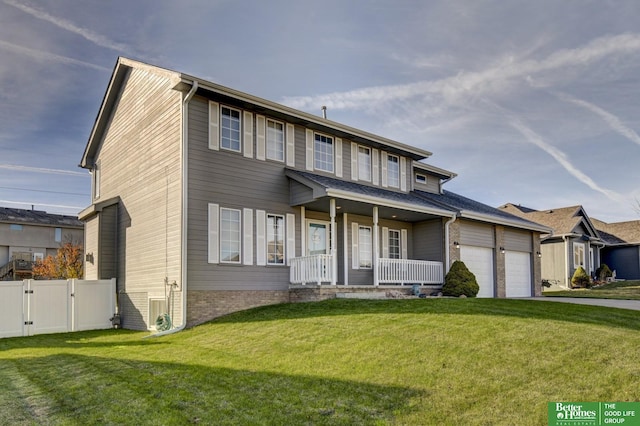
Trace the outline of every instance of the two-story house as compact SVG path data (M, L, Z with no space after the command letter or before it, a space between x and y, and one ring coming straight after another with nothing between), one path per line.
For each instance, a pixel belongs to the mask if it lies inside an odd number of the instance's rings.
M117 278L120 310L124 327L138 329L152 328L157 314L167 310L176 326L193 325L233 311L266 304L329 297L338 291L353 292L415 284L439 288L452 261L461 258L480 280L480 297L529 296L540 293L539 234L549 229L442 189L455 174L424 162L432 153L189 75L119 57L80 164L92 172L92 204L79 215L86 225L86 251L94 254L86 266L86 278Z
M34 261L41 260L50 255L55 256L58 249L63 243L68 242L82 245L84 238L84 224L73 216L51 214L43 211L0 207L0 280L16 280L32 278L32 265Z

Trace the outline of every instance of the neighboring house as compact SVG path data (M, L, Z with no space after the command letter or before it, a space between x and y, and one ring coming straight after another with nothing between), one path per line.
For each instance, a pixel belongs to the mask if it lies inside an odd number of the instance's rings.
M593 218L592 221L598 230L603 240L606 244L602 251L602 263L606 264L612 271L615 271L617 279L636 280L640 280L640 221L631 221L612 223L606 223Z
M80 164L91 171L93 203L79 215L85 223L87 259L85 274L88 279L116 277L122 326L135 329L153 328L156 317L167 310L176 326L194 325L221 315L259 305L331 297L336 293L401 288L399 284L420 284L430 291L439 288L452 261L463 259L480 281L480 296L493 297L540 295L539 235L550 229L442 189L456 174L424 163L432 153L191 76L119 57Z
M542 279L546 280L561 287L571 287L571 278L578 267L583 267L588 274L593 276L602 262L602 253L605 243L598 230L582 206L574 206L540 211L509 203L500 207L501 210L544 225L552 229L553 233L541 235L541 245Z
M31 268L34 261L43 259L49 255L55 256L59 246L68 241L82 245L84 238L84 224L75 217L48 213L41 211L0 207L0 280L16 280L32 278Z

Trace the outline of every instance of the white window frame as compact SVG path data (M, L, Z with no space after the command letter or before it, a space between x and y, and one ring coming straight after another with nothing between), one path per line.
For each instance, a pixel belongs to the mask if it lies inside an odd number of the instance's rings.
M574 268L582 267L584 268L586 263L585 254L585 244L583 243L573 242L573 258Z
M220 148L223 149L234 152L241 152L243 140L242 135L242 112L241 110L224 105L220 105ZM224 120L226 116L228 120L235 119L235 117L225 114L225 110L239 114L237 118L238 125L238 129L233 129L230 127L225 126ZM237 133L237 141L231 137L231 133L228 138L224 136L224 133L227 128L230 132ZM225 146L225 141L228 140L231 144L237 142L238 148L236 149L232 146Z
M394 229L388 229L388 257L392 259L401 259L402 257L401 231ZM397 241L397 245L391 242L395 240ZM394 248L397 248L397 252L398 253L394 253ZM394 237L394 234L397 235L397 238ZM395 257L394 254L398 254Z
M306 219L306 228L305 232L307 241L306 242L306 251L305 256L313 255L312 250L311 252L312 244L311 237L312 239L311 226L314 225L321 225L324 230L324 235L321 237L324 239L325 245L323 253L314 253L317 254L330 254L330 222L321 220L311 219Z
M266 216L266 243L267 265L273 265L282 266L286 264L286 237L287 239L286 230L286 219L284 215L267 213ZM280 232L281 239L280 240L280 244L277 243L277 235L276 238L275 247L276 247L275 251L270 250L270 244L274 236L276 227L274 226L278 222L276 221L272 223L269 222L275 218L281 219ZM281 252L278 259L277 247L281 245Z
M421 184L427 184L427 177L425 174L421 174L417 173L415 176L415 182Z
M370 226L358 225L358 265L359 269L372 269L373 259L373 242L372 227ZM362 233L364 230L368 231L368 236Z
M358 180L366 181L371 183L372 177L372 152L371 148L362 145L358 145L357 154ZM361 150L366 150L367 152L366 157L361 156ZM361 161L366 158L368 159L368 163Z
M100 198L101 173L101 167L100 162L96 162L91 172L92 176L92 185L93 199L95 200Z
M282 162L285 162L286 139L285 123L267 118L266 121L266 159ZM274 133L277 134L277 130L271 128L269 124L277 125L281 127L280 131L281 139L273 138ZM280 156L273 156L274 153L280 154Z
M242 211L239 209L220 207L220 214L219 241L220 247L219 251L220 255L220 263L235 264L241 264L242 260L242 240L243 236L242 231ZM237 222L238 226L237 233L237 240L233 240L231 239L225 240L224 235L225 231L224 220L224 212L235 212L237 215ZM224 246L225 243L237 243L238 249L238 260L224 260L226 253ZM229 232L235 232L237 231L231 230Z
M391 154L387 154L387 184L389 187L400 188L400 157L396 155ZM392 168L391 165L396 165ZM391 160L395 158L395 161ZM393 173L397 171L397 174Z
M313 147L313 165L315 170L319 170L331 173L334 173L335 165L335 150L336 142L335 137L324 134L314 132ZM318 150L319 146L318 143L327 144L330 140L330 153L323 152ZM324 157L326 156L331 162L327 161L320 156Z

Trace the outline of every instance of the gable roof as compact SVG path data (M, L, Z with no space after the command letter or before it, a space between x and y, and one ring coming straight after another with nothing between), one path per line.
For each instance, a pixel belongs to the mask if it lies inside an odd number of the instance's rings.
M607 223L593 218L592 220L604 241L611 245L622 244L640 244L640 220L611 223Z
M23 224L58 227L75 228L83 228L83 223L74 216L51 214L43 211L22 209L8 208L0 207L0 223Z
M591 221L583 207L579 205L545 210L535 210L527 207L517 206L511 203L508 203L500 207L501 210L544 225L552 229L554 236L571 235L583 235L583 227L587 232L591 238L601 239L596 228Z

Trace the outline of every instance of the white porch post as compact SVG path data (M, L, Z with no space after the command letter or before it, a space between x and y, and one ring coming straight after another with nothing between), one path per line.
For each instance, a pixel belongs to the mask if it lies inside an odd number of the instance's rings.
M337 279L337 249L336 251L337 243L336 220L336 200L331 198L330 203L330 248L332 267L331 285L336 285Z
M379 284L378 268L379 258L379 239L378 216L378 206L373 206L373 239L372 243L373 259L373 274L374 286L378 286Z

